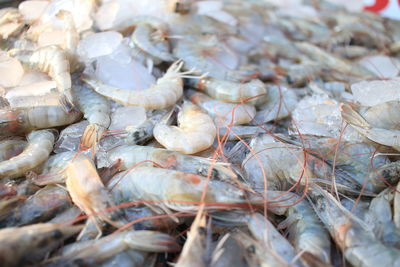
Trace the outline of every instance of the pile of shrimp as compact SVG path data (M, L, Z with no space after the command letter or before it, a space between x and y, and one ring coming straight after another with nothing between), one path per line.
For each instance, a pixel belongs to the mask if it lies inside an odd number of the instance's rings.
M288 7L277 1L243 0L107 0L43 0L39 1L0 1L0 93L0 266L333 266L400 266L400 78L400 22L371 13L350 11L332 1L296 1L296 5ZM119 64L129 64L132 75L153 82L132 85L136 90L117 85L120 79L131 78L99 75L107 60ZM91 40L97 40L90 50L86 50ZM118 130L112 126L122 122L124 127Z

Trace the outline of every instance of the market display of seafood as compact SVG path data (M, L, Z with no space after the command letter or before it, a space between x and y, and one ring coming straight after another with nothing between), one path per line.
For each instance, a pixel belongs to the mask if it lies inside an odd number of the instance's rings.
M0 1L0 147L0 266L361 266L400 266L400 21L366 11L358 12L326 0L291 1L291 5L269 0L102 0L34 0L30 1Z

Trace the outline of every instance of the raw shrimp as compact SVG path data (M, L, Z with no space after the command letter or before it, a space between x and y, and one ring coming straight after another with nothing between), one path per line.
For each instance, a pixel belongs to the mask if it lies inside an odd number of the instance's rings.
M185 102L178 114L178 126L171 126L167 125L163 122L158 123L155 127L153 133L156 140L165 147L170 150L187 154L193 154L204 150L210 147L213 143L216 136L216 128L212 119L207 114L203 113L199 107L189 102Z
M28 133L33 130L38 129L49 128L66 125L70 124L77 121L81 118L81 113L74 110L69 113L65 112L61 105L56 105L54 106L39 106L27 108L5 109L0 111L0 135L15 135L23 133Z
M352 64L343 59L337 57L327 52L316 46L309 43L304 42L296 43L296 47L303 53L304 53L316 62L320 62L331 69L340 71L340 73L349 74L357 78L374 78L375 75L363 67Z
M159 42L164 41L162 44L167 44L163 39L163 35L167 34L164 32L158 33L158 38L152 38L152 33L154 36L153 30L150 24L144 23L140 23L135 29L131 36L131 41L141 50L145 52L157 60L171 62L175 60L173 56L167 51L162 50L158 48L154 42Z
M27 146L27 142L23 140L13 139L7 139L9 140L4 140L0 141L0 162L4 161L16 156L22 152L25 148Z
M395 199L397 194L396 191L391 188L388 188L383 191L370 202L369 209L365 221L371 226L376 238L384 244L388 246L394 247L398 249L400 248L400 231L396 225L396 207Z
M76 152L68 151L60 153L50 156L49 159L43 164L42 171L40 175L34 175L32 172L30 177L32 182L37 185L42 186L49 184L60 184L65 183L66 178L66 172L65 172L67 164L78 154Z
M197 215L191 226L190 230L187 235L187 239L175 267L198 266L208 266L209 258L212 255L207 255L207 253L210 248L206 247L209 246L211 242L211 229L207 228L206 222L206 218L204 214L202 208Z
M221 124L224 125L237 125L246 124L250 122L254 117L256 113L255 107L247 104L235 104L227 103L213 99L204 94L197 92L187 90L187 95L192 102L198 105L211 116L213 117L217 125Z
M331 195L317 185L311 185L311 190L309 194L312 200L314 209L343 253L344 257L355 267L362 266L398 266L400 263L400 254L399 250L385 246L374 237L364 222L358 219L348 211Z
M104 186L98 174L94 163L87 157L82 154L78 154L67 166L66 173L66 184L68 191L74 203L84 212L89 216L91 221L96 222L98 233L98 237L102 236L102 231L97 220L104 221L117 228L122 226L124 222L123 216L118 210L110 211L106 209L114 207L114 204L111 197Z
M73 91L77 102L78 108L83 112L84 116L89 122L82 137L82 143L81 141L83 147L92 147L99 141L103 134L108 128L111 122L110 115L111 111L110 108L110 104L108 100L91 89L84 86L77 85L73 87Z
M268 220L263 216L257 213L249 217L247 225L252 235L255 239L257 241L258 245L262 247L264 251L269 251L270 253L262 260L274 260L281 263L280 265L285 264L283 263L289 264L291 263L298 267L299 263L295 262L296 256L296 251L286 238L283 237L269 220Z
M47 160L52 150L55 141L55 137L53 132L48 130L40 130L31 132L27 137L29 143L22 153L6 161L0 162L0 178L11 177L18 177L24 175L26 172L35 168Z
M72 226L48 223L44 223L40 224L35 224L18 228L8 228L0 230L0 256L3 266L16 266L35 265L49 253L54 249L61 245L63 241L79 232L82 228L82 226Z
M289 116L294 109L296 108L298 101L297 97L294 91L291 89L279 86L272 86L267 89L268 101L258 107L259 110L256 114L252 123L253 125L257 125L266 123L271 121L276 120L282 119Z
M132 91L108 86L88 77L84 77L83 81L93 88L98 93L106 97L124 105L138 105L143 107L146 109L163 109L172 106L182 97L183 91L183 84L182 77L186 73L180 73L183 63L182 61L177 61L171 65L163 77L159 78L156 83L147 89L139 91Z
M9 51L9 55L17 58L29 68L47 73L57 84L57 89L60 93L62 95L60 101L69 112L73 107L73 98L71 94L71 87L70 64L66 52L57 45L48 45L50 46L40 47L34 51L13 49Z
M144 252L175 252L180 250L179 246L171 236L158 232L141 230L143 231L125 231L111 234L111 235L95 240L90 240L72 244L63 248L63 252L61 256L48 260L56 265L65 265L77 262L81 264L84 262L91 265L96 263L100 263L113 256L125 250L132 250Z
M235 82L213 78L201 78L200 80L196 80L191 79L189 82L190 85L201 91L203 91L213 98L215 99L232 103L243 103L255 105L265 103L267 96L267 90L265 84L258 79L254 79L246 83Z
M305 185L312 182L327 183L332 183L329 177L332 173L332 166L325 161L306 152L302 146L289 144L278 141L268 135L262 135L253 139L250 145L253 152L248 154L242 165L247 178L253 189L262 192L267 185L270 190L289 190L293 184L298 184ZM339 170L335 170L336 184L340 190L353 193L358 192L362 189L361 185L345 172Z
M273 203L268 207L271 212L278 215L285 215L286 219L279 224L278 228L287 228L289 235L289 239L298 252L303 252L303 256L312 255L311 259L318 259L322 263L329 265L330 261L331 248L330 244L329 235L320 221L312 208L305 199L301 200L299 198L296 194L282 191L268 191L267 194L268 199L272 199ZM258 228L254 222L253 228L250 227L254 236L257 232Z
M59 212L61 212L68 208L72 206L72 204L69 198L68 193L64 188L57 186L53 186L49 185L39 190L33 195L28 198L22 203L13 209L11 213L9 213L6 219L0 221L0 226L5 227L12 227L19 226L41 222L46 221L52 218Z
M399 130L376 127L367 122L362 116L352 109L350 105L346 104L341 104L341 110L342 118L353 127L356 131L365 136L369 139L379 144L380 144L392 147L400 152L400 132ZM384 121L385 125L388 124Z
M153 166L153 162L163 167L189 173L197 174L205 176L210 172L212 178L215 178L230 181L237 179L237 175L230 169L230 164L216 161L210 159L182 154L164 149L145 146L129 145L123 145L108 151L108 158L110 163L116 162L118 159L123 160L118 170L126 170L140 163L141 167L144 164L149 164L145 161L150 161L149 165Z
M234 237L233 233L227 233L221 237L218 242L211 256L211 266L216 267L223 267L227 266L234 267L239 267L246 266L245 256L247 252Z
M210 208L219 208L213 207L211 203L246 203L244 192L230 184L222 181L214 180L207 181L206 177L172 170L142 166L144 167L138 167L132 170L123 172L113 177L108 186L112 191L113 197L118 203L122 203L130 201L155 201L150 205L160 207L165 212L172 212L169 210L186 211L190 211L194 209L197 202L201 201L202 195L206 185L208 184L207 190L205 194L205 201L210 203ZM186 202L190 203L184 204Z

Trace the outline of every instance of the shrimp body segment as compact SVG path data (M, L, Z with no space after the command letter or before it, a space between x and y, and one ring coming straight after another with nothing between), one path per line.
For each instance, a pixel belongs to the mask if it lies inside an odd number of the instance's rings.
M42 163L47 160L52 150L55 141L55 137L52 131L45 130L31 132L27 137L28 141L28 145L21 154L10 159L2 162L0 162L0 178L9 177L17 177L22 175L38 166Z

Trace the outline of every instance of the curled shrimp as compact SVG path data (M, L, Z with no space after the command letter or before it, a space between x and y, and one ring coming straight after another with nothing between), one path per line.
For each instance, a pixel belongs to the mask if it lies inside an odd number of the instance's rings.
M180 152L186 154L193 154L204 150L210 147L213 143L216 136L216 128L212 119L207 114L203 113L199 107L189 102L185 102L183 105L181 110L178 114L178 127L167 125L163 122L161 122L155 126L153 134L157 141L169 150Z
M267 90L265 84L258 79L254 79L246 83L234 82L231 81L213 78L201 78L199 81L191 80L189 84L197 89L206 93L210 96L215 99L232 103L243 103L255 105L257 104L261 104L266 101Z
M119 227L123 225L121 215L118 211L110 212L106 209L114 206L113 202L102 182L98 174L94 163L87 157L82 154L78 154L67 166L66 173L67 178L66 181L66 185L73 202L85 213L90 216L90 220L93 221L97 228L99 237L103 234L99 224L98 219L106 222L115 227Z
M167 51L162 50L158 48L154 42L157 41L163 41L161 36L165 34L162 29L160 34L157 35L161 35L155 38L152 38L153 31L152 26L148 23L144 23L137 25L134 31L131 36L131 41L141 50L145 52L157 60L170 62L174 61L174 57ZM168 44L163 42L160 44Z
M11 56L16 57L25 65L29 68L44 72L48 74L57 84L57 89L62 95L60 102L65 106L68 111L72 109L73 105L73 99L71 93L71 85L70 66L69 62L68 57L65 51L56 45L48 45L50 46L40 47L34 51L13 49L8 52Z
M211 116L214 118L217 124L230 125L236 125L247 124L253 119L256 114L256 110L254 106L246 104L236 104L228 103L212 99L206 95L199 92L194 92L189 90L187 92L188 96L192 102L198 105Z
M55 137L52 131L44 130L32 131L27 137L29 143L22 153L6 161L0 162L0 178L9 177L18 177L25 174L26 172L35 168L48 159L49 156L53 148Z
M183 83L182 78L186 73L180 73L183 63L182 61L177 61L171 65L163 77L159 78L156 83L149 88L141 91L130 91L105 85L100 82L84 76L83 81L100 94L106 97L124 105L136 105L144 107L146 109L163 109L172 106L182 97L183 91Z

